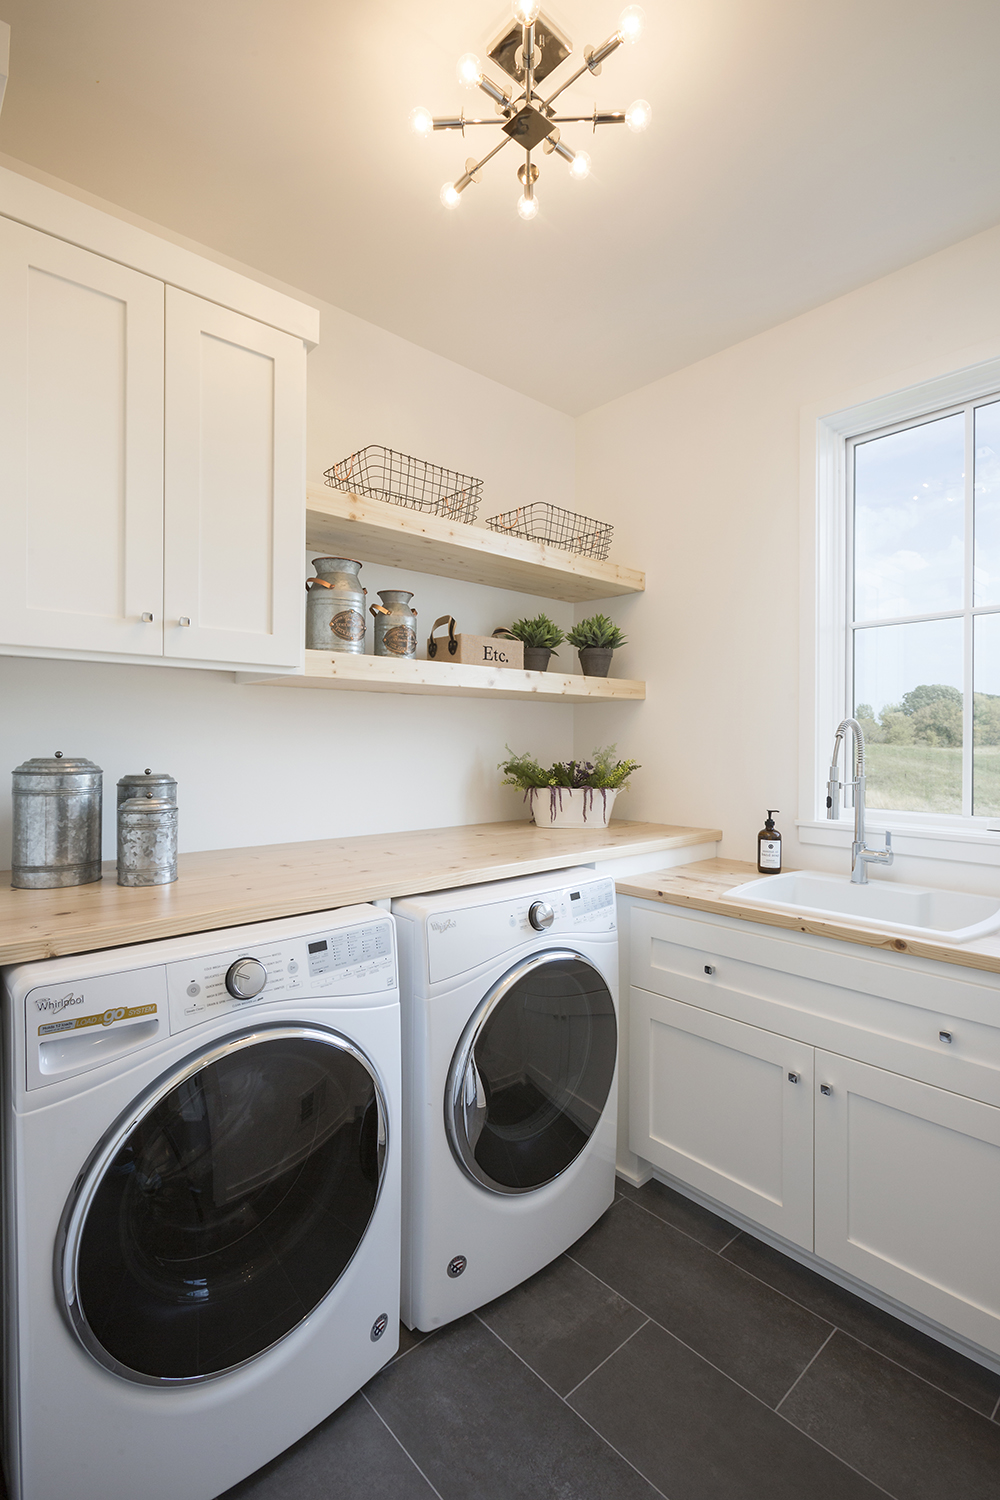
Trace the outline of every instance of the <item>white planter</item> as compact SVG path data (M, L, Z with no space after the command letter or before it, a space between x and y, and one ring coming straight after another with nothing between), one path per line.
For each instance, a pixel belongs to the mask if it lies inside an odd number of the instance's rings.
M617 789L573 789L553 787L549 788L532 788L529 792L529 803L534 823L541 827L599 828L607 826L618 791Z

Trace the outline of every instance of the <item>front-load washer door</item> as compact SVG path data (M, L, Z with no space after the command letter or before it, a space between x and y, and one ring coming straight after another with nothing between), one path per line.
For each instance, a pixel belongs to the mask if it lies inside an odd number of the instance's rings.
M451 1148L461 1167L480 1185L497 1193L520 1194L539 1188L560 1175L584 1150L603 1113L613 1081L617 1049L617 1027L613 998L603 976L587 959L569 950L549 950L520 963L500 980L478 1006L465 1031L451 1065L445 1098L445 1121Z
M385 1103L374 1067L351 1042L320 1025L261 1027L213 1044L158 1082L112 1128L93 1154L66 1208L57 1249L57 1285L69 1323L95 1359L121 1376L151 1384L205 1381L257 1357L300 1324L336 1284L360 1246L380 1194L387 1148Z

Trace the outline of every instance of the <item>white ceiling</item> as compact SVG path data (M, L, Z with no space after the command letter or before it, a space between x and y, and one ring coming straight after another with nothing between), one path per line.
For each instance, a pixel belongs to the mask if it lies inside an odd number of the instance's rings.
M0 13L12 26L10 79L0 121L0 151L177 231L567 412L581 412L1000 221L998 156L1000 3L982 0L645 0L647 35L564 98L585 110L650 99L654 123L646 134L567 127L563 138L593 155L592 178L576 184L558 159L540 157L539 218L523 224L515 213L517 147L503 152L449 214L437 194L493 130L416 140L406 129L409 109L420 102L436 113L489 112L489 100L458 87L453 64L466 49L481 53L510 10L499 0L144 0L0 0ZM614 31L621 0L553 0L545 7L580 50Z

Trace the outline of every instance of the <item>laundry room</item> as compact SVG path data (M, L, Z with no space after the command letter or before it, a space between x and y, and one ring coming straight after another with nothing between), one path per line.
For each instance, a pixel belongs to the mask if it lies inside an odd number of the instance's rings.
M806 0L399 4L0 0L0 868L3 1023L3 1500L514 1500L624 1500L996 1499L1000 1468L1000 404L1000 181L995 170L997 9L985 0Z

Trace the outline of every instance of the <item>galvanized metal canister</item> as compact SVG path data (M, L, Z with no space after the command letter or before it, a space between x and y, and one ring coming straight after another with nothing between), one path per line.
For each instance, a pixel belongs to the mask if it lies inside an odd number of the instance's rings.
M306 612L306 648L364 655L366 626L365 608L367 591L360 585L358 574L362 564L356 560L328 557L316 557L313 562L317 576L306 581L308 594Z
M176 803L177 797L177 781L166 773L153 773L149 767L142 773L135 773L123 776L117 783L117 807L130 798L144 796L150 791L154 797Z
M150 792L125 800L118 806L118 885L140 887L171 883L177 879L177 839L178 809L175 801L162 797L156 797Z
M95 882L101 879L102 769L88 759L56 752L55 756L32 758L13 771L13 818L12 887L28 889L66 887Z
M407 659L415 659L417 646L416 622L417 612L409 604L413 594L404 590L385 589L377 591L383 604L370 606L375 623L374 655Z

